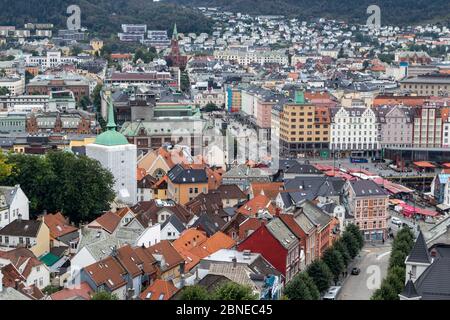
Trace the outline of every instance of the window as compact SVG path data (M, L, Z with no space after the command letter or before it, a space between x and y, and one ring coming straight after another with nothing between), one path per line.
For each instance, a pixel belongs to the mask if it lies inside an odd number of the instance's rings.
M3 241L3 237L1 235L0 237L0 243L4 242Z
M411 276L412 278L416 278L417 268L417 266L412 266L411 272Z
M9 237L7 236L5 236L5 243L8 244L9 242Z
M22 244L23 244L23 237L19 237L19 243Z

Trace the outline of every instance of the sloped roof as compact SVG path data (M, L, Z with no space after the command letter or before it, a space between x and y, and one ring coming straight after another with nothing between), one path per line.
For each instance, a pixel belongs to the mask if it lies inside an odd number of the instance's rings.
M139 296L141 300L169 300L178 290L171 281L167 281L159 279L156 279L147 289L142 292Z
M10 223L0 230L0 235L9 236L35 237L36 237L38 233L42 223L42 221L36 220L21 220L17 219Z
M169 218L165 220L161 226L161 229L163 229L166 225L170 223L179 233L182 233L186 228L184 224L182 222L178 217L178 216L174 214L169 217Z
M265 225L265 226L269 231L278 241L284 248L288 249L295 245L295 244L298 240L296 236L289 229L283 222L280 218L275 218Z
M422 232L420 230L420 232L410 253L407 258L406 262L419 263L431 263L431 259L429 254L427 245Z
M48 228L49 228L51 237L56 238L58 238L62 236L70 233L75 232L78 230L76 227L72 226L67 222L65 217L59 212L58 213L52 214L48 214L43 217L44 221Z
M83 268L97 286L106 285L110 290L114 290L123 286L127 284L123 277L126 273L126 270L112 257L110 256L100 261Z
M208 178L205 169L190 169L192 168L185 169L182 165L178 164L171 169L168 173L169 179L174 183L181 184L204 183L208 183Z
M422 298L422 300L449 300L450 294L450 258L443 257L435 260L419 277L414 284L416 288L417 292Z
M411 279L409 279L405 287L401 293L401 295L408 298L412 298L419 297L419 295L417 292L413 282Z
M110 233L113 233L119 224L121 220L121 217L115 213L110 211L107 212L96 219L94 221L100 225L103 229Z

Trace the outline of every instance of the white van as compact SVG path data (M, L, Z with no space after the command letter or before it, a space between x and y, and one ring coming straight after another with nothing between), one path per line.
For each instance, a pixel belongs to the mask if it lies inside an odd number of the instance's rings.
M323 300L336 300L339 293L341 289L341 286L333 286L329 288L327 292L323 297Z

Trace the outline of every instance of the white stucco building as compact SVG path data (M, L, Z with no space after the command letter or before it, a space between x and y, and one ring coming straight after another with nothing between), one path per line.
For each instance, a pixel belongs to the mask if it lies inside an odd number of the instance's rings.
M114 121L113 105L109 102L108 113L108 118L107 131L99 135L94 143L86 146L86 156L97 160L113 174L115 180L114 189L118 200L131 205L136 204L137 194L137 146L129 143L124 135L116 131L116 125Z
M13 187L4 186L0 186L0 229L1 229L13 221L17 219L21 215L22 220L29 220L29 201L27 197L20 187L21 186L17 185Z
M370 108L355 107L349 108L342 107L333 110L333 117L331 127L331 141L330 148L337 153L341 153L353 151L361 151L365 157L373 154L380 149L379 133L376 113Z

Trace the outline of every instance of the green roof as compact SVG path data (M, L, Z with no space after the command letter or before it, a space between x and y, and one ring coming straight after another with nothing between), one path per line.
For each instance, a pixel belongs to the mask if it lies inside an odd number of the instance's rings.
M124 135L116 131L116 125L114 119L114 113L111 99L109 99L108 104L108 117L107 130L98 136L95 141L95 144L109 146L125 145L128 144L128 141Z
M108 146L125 145L129 143L125 136L122 134L114 130L108 130L96 137L95 144L96 144Z
M61 258L51 253L48 253L43 256L40 257L39 260L49 267L53 265L58 261L61 259Z

